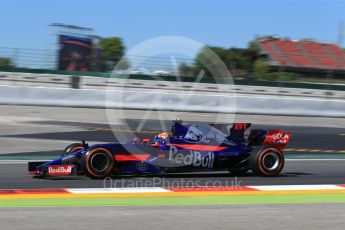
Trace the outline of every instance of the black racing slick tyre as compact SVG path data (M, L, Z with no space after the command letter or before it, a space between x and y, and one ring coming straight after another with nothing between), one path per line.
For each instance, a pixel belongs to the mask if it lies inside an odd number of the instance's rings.
M83 155L82 159L81 164L83 171L88 177L96 179L100 179L104 178L108 176L112 173L115 163L113 156L110 151L104 148L100 148L96 147L97 148L91 148Z
M69 145L63 150L62 157L70 154L84 149L83 145L80 143L73 143Z
M259 148L255 150L250 154L249 161L249 165L254 174L258 176L271 177L276 176L281 172L283 168L285 163L284 156L282 152L276 148L272 147L262 147L264 148Z

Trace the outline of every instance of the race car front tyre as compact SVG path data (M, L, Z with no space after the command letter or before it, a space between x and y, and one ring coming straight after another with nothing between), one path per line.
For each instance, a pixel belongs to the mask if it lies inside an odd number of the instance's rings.
M251 169L255 175L260 176L270 177L277 176L282 170L284 166L284 156L282 152L276 148L272 147L262 147L264 148L259 148L253 151L250 156L249 159L249 165Z
M84 149L83 145L80 143L73 143L69 145L63 150L62 157L63 157L70 154Z
M88 177L98 179L104 178L110 175L111 174L115 164L113 156L107 149L103 148L91 148L83 155L81 163L83 171Z

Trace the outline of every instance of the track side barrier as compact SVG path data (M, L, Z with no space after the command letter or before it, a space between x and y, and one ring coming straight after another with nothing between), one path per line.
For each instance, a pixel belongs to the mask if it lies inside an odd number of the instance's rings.
M268 96L248 95L228 96L221 94L193 94L188 96L188 99L175 92L141 92L115 90L111 91L111 96L114 100L108 100L105 90L79 89L57 88L31 87L7 86L0 86L0 104L21 105L50 106L77 107L104 108L143 109L179 111L202 112L239 113L303 116L345 117L345 101L343 100L296 97L284 97ZM160 100L157 100L157 93L159 93ZM126 100L129 98L135 98L135 100Z

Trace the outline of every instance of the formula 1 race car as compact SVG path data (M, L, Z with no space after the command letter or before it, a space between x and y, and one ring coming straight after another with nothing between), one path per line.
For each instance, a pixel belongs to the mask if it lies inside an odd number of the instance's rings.
M28 162L28 170L37 177L84 175L93 178L103 178L113 175L128 175L159 174L173 172L180 172L203 171L227 170L233 173L242 173L252 170L257 176L277 176L284 167L284 156L282 152L289 140L291 135L281 130L273 130L251 129L251 123L238 123L227 125L186 124L176 120L172 125L171 133L161 133L157 135L150 141L134 141L126 143L118 143L98 144L90 146L83 141L79 143L74 143L66 147L60 158L47 162Z

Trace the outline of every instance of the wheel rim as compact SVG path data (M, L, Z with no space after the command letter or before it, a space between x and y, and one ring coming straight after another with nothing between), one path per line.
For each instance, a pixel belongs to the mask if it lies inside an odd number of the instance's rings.
M108 157L105 153L95 153L91 158L90 162L92 169L96 172L101 173L105 171L109 168L110 162L109 158Z
M280 162L280 158L279 157L276 153L272 152L267 152L262 159L262 164L265 169L269 171L271 171L276 170L279 166Z

